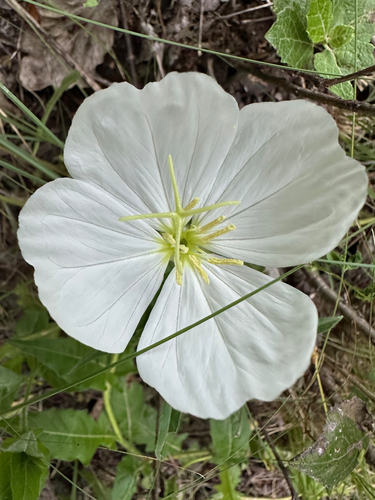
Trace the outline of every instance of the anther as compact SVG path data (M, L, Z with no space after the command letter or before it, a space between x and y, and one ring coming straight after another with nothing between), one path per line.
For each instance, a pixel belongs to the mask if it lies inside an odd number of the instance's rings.
M182 273L181 275L177 269L176 270L176 281L179 286L183 285L182 284Z
M201 262L193 255L189 255L189 258L194 267L197 271L201 277L202 277L206 284L208 284L210 283L209 278L206 272L203 268Z
M219 224L225 220L225 216L220 216L211 222L201 227L197 228L199 232L206 232Z
M197 197L195 198L182 210L187 211L193 209L198 203L200 200L201 199Z
M227 233L234 230L236 227L235 225L231 224L230 223L227 227L210 234L202 238L202 242L206 243L207 242L218 237Z
M212 264L218 265L222 265L226 264L227 265L243 265L243 261L235 259L225 258L208 258L207 261L208 262Z
M172 235L169 233L161 233L161 235L165 241L166 240L169 244L174 247L176 242Z

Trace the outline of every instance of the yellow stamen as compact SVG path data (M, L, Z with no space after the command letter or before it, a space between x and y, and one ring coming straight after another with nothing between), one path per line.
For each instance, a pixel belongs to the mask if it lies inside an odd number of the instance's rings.
M207 242L218 237L227 233L228 232L233 231L236 227L235 225L231 224L230 223L227 227L210 234L202 238L202 242L206 243Z
M197 228L199 232L205 232L211 229L219 224L225 220L225 216L220 216L211 222L199 228Z
M196 198L194 198L186 207L185 206L183 210L186 211L193 209L197 204L200 200L197 196Z
M225 258L210 258L206 261L212 264L219 265L227 264L230 265L243 265L243 261L235 259Z
M189 248L186 246L182 244L180 244L180 252L184 254L187 254L189 252Z
M173 248L176 242L172 235L169 233L161 233L161 235L165 241L166 240L169 244L170 243Z
M194 267L197 271L201 277L202 277L206 284L209 284L210 282L208 276L206 272L203 268L201 262L193 255L189 255L189 258L192 263Z

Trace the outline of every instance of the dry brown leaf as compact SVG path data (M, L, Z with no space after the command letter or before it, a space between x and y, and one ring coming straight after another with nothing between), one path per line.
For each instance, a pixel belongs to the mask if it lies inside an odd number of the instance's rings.
M79 64L88 75L94 76L96 67L103 62L104 56L113 45L114 37L114 31L87 23L82 23L83 28L75 21L67 17L38 7L39 22L41 26L56 43ZM73 70L39 38L29 26L25 25L20 41L21 50L23 55L20 67L19 78L22 85L29 90L40 90L50 85L56 88L60 86L63 79ZM102 23L117 26L118 20L117 4L116 0L101 0L98 6L93 8L83 7L83 0L55 0L54 6L59 9L71 14L98 21Z

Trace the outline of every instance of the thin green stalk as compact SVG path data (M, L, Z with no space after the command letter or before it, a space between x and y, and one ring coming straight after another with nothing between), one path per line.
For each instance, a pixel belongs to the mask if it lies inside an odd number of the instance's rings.
M241 303L287 277L303 267L303 265L298 265L280 276L255 290L232 302L224 307L188 326L149 346L134 353L132 353L113 363L108 366L98 370L90 375L79 380L74 383L67 384L59 388L50 391L43 395L34 397L27 402L12 406L12 412L20 410L26 406L42 401L62 392L68 391L80 384L88 381L105 372L155 348L167 342L198 326ZM9 409L0 410L0 417L9 413Z
M4 84L0 82L0 90L27 116L40 128L41 128L46 135L50 140L51 142L62 149L64 148L64 143L57 138L48 128L44 123L40 120L14 95Z
M11 197L7 197L3 195L0 194L0 201L2 201L6 203L18 206L23 207L25 203L26 202L22 200L17 198Z
M114 414L111 402L112 384L108 381L106 381L106 388L103 394L104 403L106 412L109 420L118 442L127 450L134 454L139 454L139 450L124 438L119 427ZM117 353L112 355L112 362L110 372L114 373L118 360L119 354Z

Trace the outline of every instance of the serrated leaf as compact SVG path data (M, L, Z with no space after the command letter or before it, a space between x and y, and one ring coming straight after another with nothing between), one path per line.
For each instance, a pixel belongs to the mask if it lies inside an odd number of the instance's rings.
M33 432L29 430L29 432L22 434L21 436L7 439L4 441L1 447L2 451L11 452L21 452L25 453L30 456L38 458L46 458L49 454L48 449L38 440Z
M306 19L300 5L293 3L292 7L286 7L278 15L277 20L264 37L274 46L282 61L290 66L303 69L308 69L312 67L313 57L313 45L308 36L306 30L307 26Z
M334 50L339 48L347 43L354 38L355 31L354 27L350 26L342 25L338 25L331 30L328 36L328 43Z
M212 461L220 465L225 462L226 466L232 463L237 463L242 459L246 457L248 450L251 431L247 416L246 410L244 407L224 420L210 420L210 426L212 442L214 451L214 455Z
M308 1L310 0L274 0L273 2L272 9L278 16L285 8L292 7L297 3L301 9L303 16L306 17L308 9Z
M32 457L24 453L16 453L4 452L0 454L0 498L3 500L37 500L48 476L48 463L40 459Z
M348 42L335 50L335 56L338 64L343 71L343 75L365 68L374 64L373 47L371 43L371 39L375 32L374 22L371 18L371 13L375 12L375 0L356 0L356 3L352 0L333 0L333 4L334 26L342 24L355 27L355 8L357 3L357 42L354 37Z
M326 332L336 326L343 318L343 316L335 316L333 317L325 317L319 318L318 325L318 334Z
M368 412L364 403L357 396L333 407L327 416L327 420L322 433L314 444L291 461L291 465L329 488L334 487L347 477L357 465L359 454L368 447L368 431L372 429L373 419Z
M332 0L311 0L309 10L307 16L307 31L309 35L311 40L315 43L321 43L325 41L331 27L333 19L333 15Z
M332 52L328 50L323 50L325 51L315 54L314 61L315 68L322 76L327 77L324 73L328 73L340 75L342 74L340 69ZM348 82L344 82L331 87L330 90L344 99L353 99L353 89L352 85Z
M47 381L56 387L69 383L73 384L104 367L103 359L109 362L108 357L105 353L102 353L103 357L100 361L97 358L97 351L79 342L72 338L59 338L55 339L43 338L31 340L23 340L14 338L9 342L23 351L27 355L35 357L43 366L52 372L44 371L43 374ZM73 390L81 390L89 388L100 390L105 390L105 385L107 378L107 373L102 374L76 386ZM74 370L84 358L88 359L91 354L94 359Z
M115 438L107 429L101 421L95 422L93 418L84 411L69 409L58 409L55 408L39 413L29 413L28 418L29 428L34 430L37 437L50 452L50 458L71 461L77 459L81 461L83 465L88 465L98 447L102 445L109 447L113 446Z

